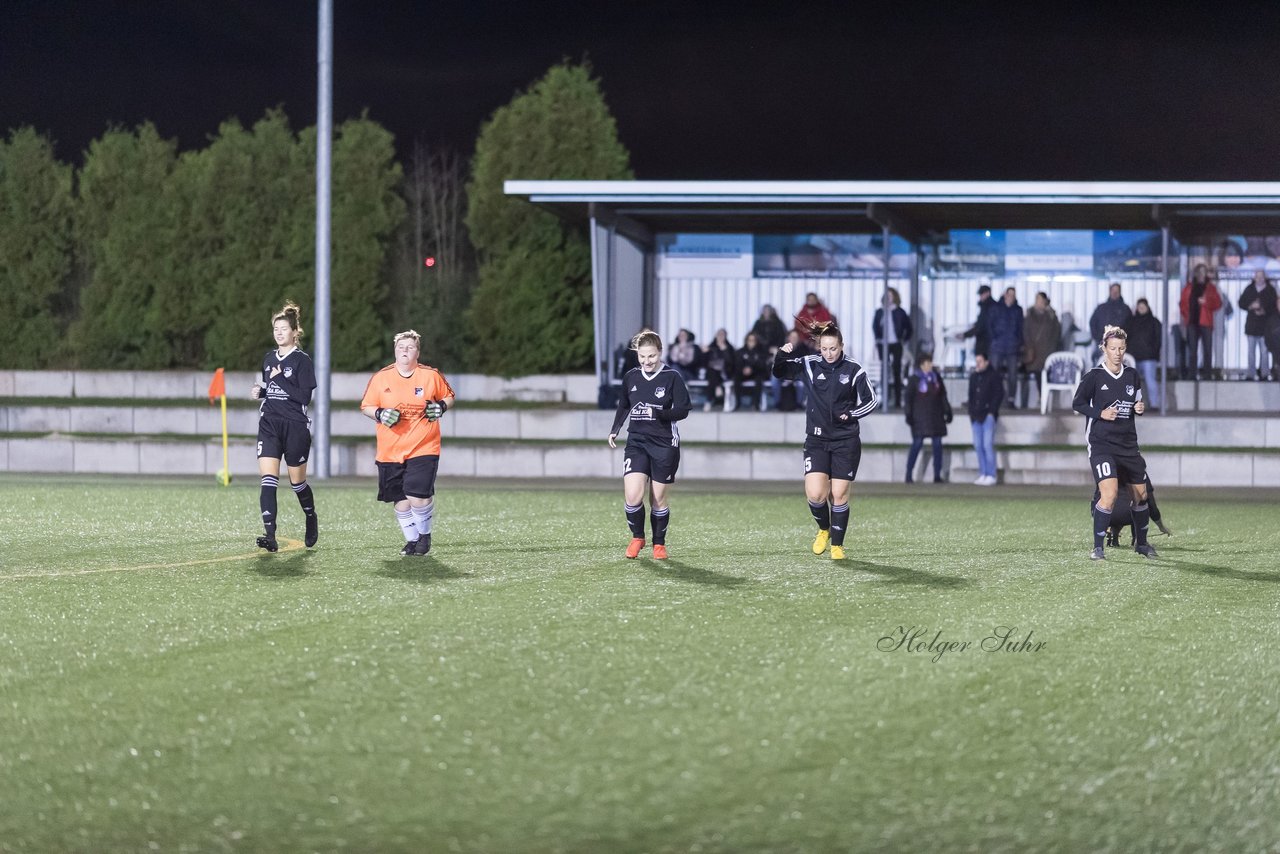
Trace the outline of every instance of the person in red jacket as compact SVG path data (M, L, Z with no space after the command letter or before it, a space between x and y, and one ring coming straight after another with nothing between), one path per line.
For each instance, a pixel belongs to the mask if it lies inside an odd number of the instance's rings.
M808 340L811 328L822 325L836 323L835 317L821 301L816 293L811 292L806 295L806 302L795 316L794 329L802 336L802 340Z
M1209 276L1206 265L1202 263L1194 266L1192 277L1182 290L1180 302L1181 321L1186 337L1188 362L1191 378L1195 378L1197 370L1197 342L1202 347L1203 358L1199 375L1204 379L1212 379L1213 330L1214 314L1223 306L1220 293Z

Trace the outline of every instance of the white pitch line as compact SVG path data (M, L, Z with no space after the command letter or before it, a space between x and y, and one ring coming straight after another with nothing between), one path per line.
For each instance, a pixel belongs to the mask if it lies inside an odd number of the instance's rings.
M178 563L141 565L129 567L115 567L67 572L43 573L30 573L15 575L0 575L0 581L39 578L55 578L107 573L128 572L157 569L171 569L250 559L263 555L263 550L250 553ZM284 539L278 553L295 551L304 547L302 540Z

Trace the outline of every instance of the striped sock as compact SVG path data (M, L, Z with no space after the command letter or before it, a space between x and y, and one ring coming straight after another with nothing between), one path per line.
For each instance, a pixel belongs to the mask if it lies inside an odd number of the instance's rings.
M645 534L644 517L644 509L643 505L636 505L624 504L624 508L628 526L633 537L643 539Z
M262 519L266 536L273 537L276 530L277 498L278 476L264 475L261 477L260 498L260 504Z
M824 501L820 503L809 502L809 507L812 515L819 529L824 530L829 529L831 524L830 510L828 502Z
M652 528L654 545L665 545L665 535L667 530L669 519L669 508L660 509L651 509L650 518Z
M412 513L417 531L419 535L430 535L432 531L434 508L434 501L423 507L411 507L410 512Z
M397 521L401 528L407 543L417 540L418 535L417 526L414 519L414 514L411 509L402 511L397 509L395 513Z
M848 502L831 508L831 545L836 546L842 546L849 520L850 514Z
M296 495L304 513L309 516L315 513L313 493L308 482L304 480L300 483L292 484L292 488Z

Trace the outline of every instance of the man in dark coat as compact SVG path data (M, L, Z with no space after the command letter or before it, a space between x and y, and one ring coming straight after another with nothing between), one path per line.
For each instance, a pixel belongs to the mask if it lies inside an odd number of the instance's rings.
M990 359L993 365L1003 375L1006 388L1006 400L1010 409L1017 407L1017 390L1023 340L1024 315L1016 297L1016 290L1010 286L1004 293L1002 300L994 305L990 312L989 328L991 337L990 344Z
M888 342L888 359L883 361L881 378L887 380L883 385L891 391L892 405L896 408L901 406L902 363L903 345L911 339L914 330L909 316L905 310L901 308L899 292L890 286L885 293L882 306L874 314L872 328L877 353L883 358L885 349L886 331L884 319L886 306L890 309L891 322L887 330ZM886 376L884 366L889 368Z
M995 306L995 302L991 296L991 288L987 285L981 285L978 290L978 316L973 326L959 335L957 339L962 340L971 337L975 338L974 351L990 357L990 333L989 326L990 312Z
M1110 285L1108 299L1097 306L1090 319L1090 333L1095 343L1101 345L1104 331L1106 326L1116 326L1124 329L1132 314L1130 309L1124 301L1121 294L1121 287L1117 282Z

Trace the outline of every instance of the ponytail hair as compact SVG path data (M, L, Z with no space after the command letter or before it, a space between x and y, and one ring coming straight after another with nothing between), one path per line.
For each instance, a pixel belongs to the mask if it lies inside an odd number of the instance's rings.
M304 330L300 322L300 306L287 299L282 308L272 316L272 327L278 320L285 320L293 331L295 340L295 345L300 342L304 334Z
M808 327L810 337L815 341L819 341L821 337L835 337L843 348L844 342L843 336L835 321L827 321L825 322L816 322L810 323Z
M640 347L648 345L653 346L661 353L663 348L660 336L653 330L645 328L632 337L630 344L630 349L638 351Z

